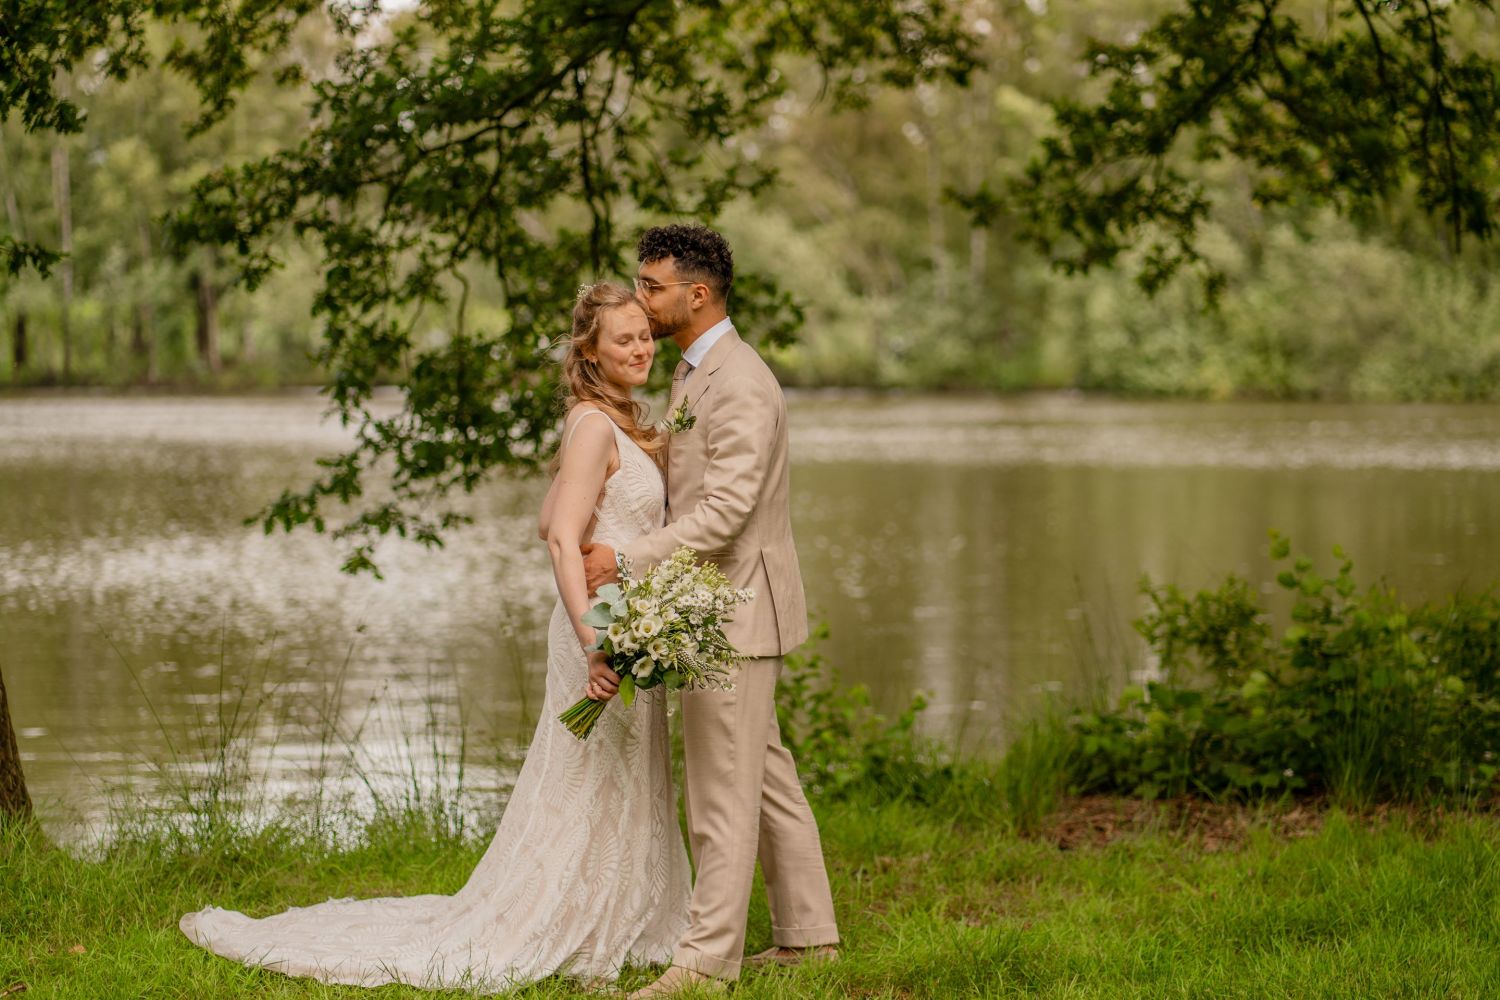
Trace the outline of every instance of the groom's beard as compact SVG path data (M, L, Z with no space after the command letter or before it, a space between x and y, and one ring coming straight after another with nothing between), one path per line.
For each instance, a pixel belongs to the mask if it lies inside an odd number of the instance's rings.
M690 317L684 309L681 314L676 316L647 313L648 324L654 341L659 341L675 337L689 327Z

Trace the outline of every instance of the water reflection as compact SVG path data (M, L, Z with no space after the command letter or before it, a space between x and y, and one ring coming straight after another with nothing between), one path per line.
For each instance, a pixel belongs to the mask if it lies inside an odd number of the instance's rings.
M263 536L240 518L314 472L313 459L347 440L311 395L253 399L19 398L0 405L0 654L33 789L48 811L97 810L106 790L130 774L149 791L161 767L189 772L209 767L232 707L249 767L275 792L356 796L372 781L397 793L446 780L456 731L467 731L471 753L466 779L492 805L531 733L543 670L543 621L553 602L550 571L531 524L543 483L497 480L468 502L477 522L436 553L392 544L380 556L386 582L340 576L336 546L313 534ZM1143 404L1047 397L1015 400L806 396L793 400L793 512L811 606L833 629L826 651L848 680L868 683L882 707L898 709L916 688L933 693L929 726L970 746L991 745L1049 689L1074 694L1143 667L1129 627L1141 573L1195 587L1230 571L1265 578L1265 529L1276 525L1316 556L1340 542L1355 555L1363 579L1383 575L1415 597L1500 579L1500 408Z

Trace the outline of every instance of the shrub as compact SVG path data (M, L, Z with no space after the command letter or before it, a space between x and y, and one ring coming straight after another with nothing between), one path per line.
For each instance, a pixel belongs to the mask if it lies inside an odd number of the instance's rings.
M1337 572L1325 579L1307 558L1291 559L1289 541L1273 533L1272 560L1290 563L1275 578L1294 598L1289 623L1274 637L1269 616L1246 581L1230 575L1220 587L1188 596L1172 586L1142 585L1151 607L1135 624L1162 665L1162 680L1126 688L1113 709L1072 713L1071 781L1079 791L1119 792L1146 797L1187 794L1240 798L1325 791L1353 804L1416 800L1422 797L1476 798L1494 790L1500 744L1500 602L1492 591L1411 607L1383 584L1358 591L1351 561L1336 547Z
M933 782L945 768L916 732L916 719L927 705L924 695L915 694L905 711L892 721L874 711L868 689L863 685L840 687L837 673L817 647L829 635L826 623L815 626L804 652L789 655L777 692L777 716L783 744L796 760L802 782L809 792L838 797L860 790L896 796L914 796L925 800L934 791Z

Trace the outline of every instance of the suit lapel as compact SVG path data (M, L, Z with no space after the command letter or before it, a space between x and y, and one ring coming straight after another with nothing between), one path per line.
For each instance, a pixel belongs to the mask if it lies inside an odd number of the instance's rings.
M741 342L736 330L731 328L715 343L698 368L688 377L685 394L686 404L690 412L709 387L714 374L734 352Z

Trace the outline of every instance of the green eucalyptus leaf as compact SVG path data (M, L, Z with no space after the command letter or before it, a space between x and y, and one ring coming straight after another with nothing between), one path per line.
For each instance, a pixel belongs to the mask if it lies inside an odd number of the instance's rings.
M610 606L606 604L598 604L581 616L580 621L585 625L597 628L606 628L615 622L616 618L611 612Z

